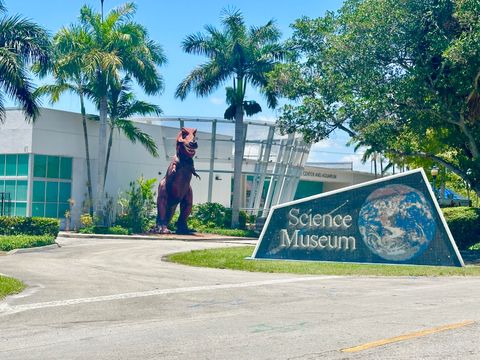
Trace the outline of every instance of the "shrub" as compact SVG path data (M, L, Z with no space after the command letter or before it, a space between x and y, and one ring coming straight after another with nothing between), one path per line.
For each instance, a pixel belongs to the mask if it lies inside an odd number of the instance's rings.
M240 211L239 216L239 229L246 229L246 226L248 215L245 211ZM230 209L226 209L226 212L223 226L226 228L231 228L232 210Z
M122 227L122 226L117 225L112 227L93 226L85 227L79 230L80 233L89 234L104 234L125 235L129 235L131 232L127 229Z
M208 229L215 229L217 234L220 229L231 229L231 222L232 210L218 203L206 203L193 206L191 215L188 220L188 224L189 228L194 229L200 232L208 232ZM246 229L246 224L249 217L247 213L243 211L240 211L239 224L239 229ZM179 213L177 210L169 224L169 229L174 231L178 220Z
M206 203L193 206L191 217L197 219L201 224L205 225L210 224L214 224L215 227L223 227L224 225L226 213L226 208L222 205L218 203Z
M56 237L58 235L60 222L59 224L59 219L30 217L0 217L0 235L52 235Z
M55 241L55 236L50 234L46 235L42 235L38 236L34 235L16 235L0 236L0 251L9 251L14 249L23 248L37 247L42 246L53 244Z
M126 193L126 197L119 200L122 210L117 219L116 223L122 227L130 229L135 233L140 233L148 231L150 228L155 206L155 194L153 189L156 179L152 179L146 180L142 177L135 182L130 182L130 188Z
M459 249L464 250L475 244L480 242L480 208L464 207L455 207L453 208L443 208L442 211Z

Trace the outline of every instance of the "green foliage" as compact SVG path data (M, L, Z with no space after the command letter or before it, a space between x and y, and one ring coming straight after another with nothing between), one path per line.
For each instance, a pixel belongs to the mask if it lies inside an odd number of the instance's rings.
M445 1L346 0L339 11L314 19L306 18L298 19L293 25L293 35L286 45L292 52L293 61L285 65L278 65L270 75L270 89L279 91L286 97L297 102L284 106L279 123L282 132L300 131L307 140L314 141L326 138L337 129L344 131L352 138L352 142L367 149L367 153L381 153L394 163L403 164L422 160L443 165L469 183L475 192L480 193L480 41L480 20L477 0Z
M0 217L0 235L53 235L55 238L58 234L60 224L58 219L30 217Z
M122 208L121 212L117 218L116 224L131 230L134 233L142 233L150 230L151 222L154 215L155 203L155 197L154 186L157 179L151 179L147 180L141 177L135 182L130 182L130 188L126 193L126 197L119 200L119 202Z
M35 98L32 93L34 87L29 76L28 67L33 62L38 62L39 66L44 66L50 61L50 39L46 30L30 20L22 17L18 15L14 16L9 16L5 15L6 10L2 3L0 3L0 111L0 124L5 118L5 108L4 103L6 94L20 104L28 120L34 120L38 115L38 106Z
M239 219L239 227L234 229L231 228L231 223L232 209L227 208L218 203L202 203L204 204L193 205L192 212L188 220L188 224L189 228L194 229L199 232L225 235L230 236L253 237L257 235L254 232L246 229L247 219L251 220L246 212L240 210ZM175 225L178 219L179 212L176 212L173 217L169 225L169 229L173 231L175 230Z
M15 249L22 248L26 248L37 247L54 244L55 242L55 236L48 234L50 235L10 235L0 236L0 251L9 251Z
M79 233L88 234L106 234L123 235L127 235L131 234L131 231L119 225L116 225L111 227L95 226L90 226L79 229Z
M465 250L475 244L480 242L480 208L466 207L455 207L453 208L443 208L442 211L446 220L457 245L460 250Z
M21 291L25 289L26 285L20 281L16 279L8 277L2 276L0 274L0 300L9 295L20 293Z

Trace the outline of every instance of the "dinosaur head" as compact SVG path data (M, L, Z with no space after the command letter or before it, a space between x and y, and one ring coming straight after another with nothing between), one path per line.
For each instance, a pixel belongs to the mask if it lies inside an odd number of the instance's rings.
M192 159L195 154L198 147L196 135L198 129L190 128L182 128L177 137L177 154L186 156Z

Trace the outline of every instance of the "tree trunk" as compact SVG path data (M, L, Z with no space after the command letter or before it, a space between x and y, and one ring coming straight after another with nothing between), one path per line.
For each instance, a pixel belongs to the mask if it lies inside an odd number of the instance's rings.
M240 201L242 197L241 191L242 171L243 158L244 148L243 139L244 135L243 116L243 102L237 106L235 117L235 142L234 165L234 184L233 189L232 212L232 220L231 227L236 229L239 225L239 219Z
M84 135L85 149L86 156L87 172L87 184L88 198L89 204L88 202L89 212L92 217L93 215L93 197L92 184L91 169L91 165L89 147L88 134L86 114L84 102L84 98L83 93L80 93L81 112Z
M104 178L105 180L104 172L105 168L104 167L106 157L107 117L108 105L106 96L102 96L100 100L100 113L99 136L99 143L97 165L97 175L96 208L95 206L96 215L98 219L99 225L103 225L105 223L104 204L105 201L104 196Z
M107 148L107 152L106 156L104 174L104 186L105 188L106 179L108 171L110 155L111 153L111 149L113 141L113 133L114 129L113 125L110 125L110 131L108 144ZM113 119L110 120L113 122Z

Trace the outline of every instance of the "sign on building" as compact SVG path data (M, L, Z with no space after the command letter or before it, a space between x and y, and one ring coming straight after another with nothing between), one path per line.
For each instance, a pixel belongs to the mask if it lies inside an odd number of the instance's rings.
M431 189L423 169L417 169L412 171L313 196L272 207L255 250L252 257L256 259L272 259L376 263L454 266L465 266Z

